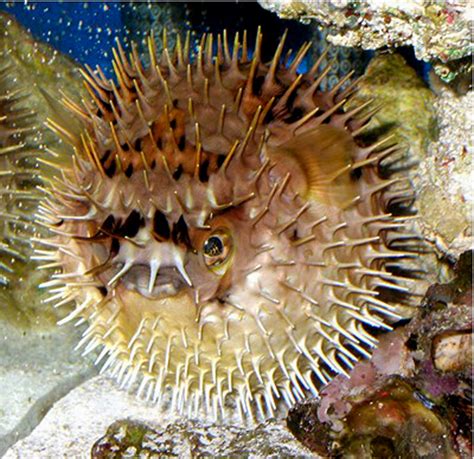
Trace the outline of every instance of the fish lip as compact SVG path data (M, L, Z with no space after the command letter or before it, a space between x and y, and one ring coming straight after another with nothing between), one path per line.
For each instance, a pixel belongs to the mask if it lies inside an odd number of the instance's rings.
M123 278L122 283L127 290L134 291L149 299L160 299L177 295L183 289L188 287L184 280L176 268L172 267L164 267L160 269L155 279L155 283L151 292L148 290L148 286L150 277L150 267L146 264L135 264Z

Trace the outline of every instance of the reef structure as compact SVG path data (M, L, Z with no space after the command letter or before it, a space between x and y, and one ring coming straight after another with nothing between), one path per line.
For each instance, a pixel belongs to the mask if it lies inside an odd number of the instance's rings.
M346 112L342 108L358 83L340 90L351 74L326 93L318 88L328 69L318 70L323 54L307 73L297 74L297 67L311 47L306 43L291 62L282 58L285 35L270 62L260 61L262 34L258 32L252 58L248 52L246 33L229 44L226 35L204 35L194 55L190 50L190 34L183 43L178 36L174 51L168 49L165 35L161 57L157 55L153 38L148 39L150 65L145 69L134 47L129 59L119 43L113 61L117 82L106 78L101 69L83 71L90 98L79 105L64 96L64 103L83 125L76 130L50 118L49 125L73 147L68 166L53 156L41 162L52 170L52 177L42 188L44 197L38 207L37 218L50 234L33 239L38 246L35 258L56 271L42 286L51 292L47 301L56 307L73 304L73 310L61 320L89 324L78 346L86 354L99 349L97 362L127 389L137 384L139 396L194 417L201 409L223 418L230 406L244 417L267 418L300 400L339 373L346 373L377 344L372 329L391 329L391 323L406 313L385 292L410 294L407 279L390 272L414 253L402 250L407 217L393 217L390 206L411 197L411 189L399 186L404 179L385 177L380 165L400 148L389 137L364 145L362 134L373 112L366 112L369 101Z
M434 2L430 0L414 0L392 1L366 0L355 2L347 0L259 0L260 5L286 19L297 19L303 22L315 21L328 30L327 39L333 45L367 49L376 49L412 45L417 59L432 62L435 72L446 82L451 82L459 76L470 73L472 69L471 58L473 49L472 34L472 15L469 1L463 0L452 2Z

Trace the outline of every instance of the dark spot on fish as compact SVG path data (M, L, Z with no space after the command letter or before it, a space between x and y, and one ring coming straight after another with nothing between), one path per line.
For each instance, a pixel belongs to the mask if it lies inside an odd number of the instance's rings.
M126 177L129 178L130 178L133 173L133 165L130 163L127 167L124 173L125 173Z
M177 168L175 170L172 175L175 180L179 180L183 172L183 168L181 164L179 164Z
M177 222L174 224L173 229L171 235L173 241L177 244L182 244L189 248L192 248L191 242L189 237L188 228L183 216L181 215Z
M186 139L184 135L183 135L179 138L178 143L178 148L181 152L182 151L185 149L186 142Z
M170 125L171 129L174 129L172 130L176 129L177 125L177 123L175 119L172 119L170 122Z
M156 209L153 220L153 234L158 241L164 241L170 239L170 229L168 221L165 215L160 211Z
M293 110L293 106L297 96L297 91L293 91L291 95L288 98L286 105L289 111L291 111Z
M110 256L111 258L116 256L118 253L120 249L120 243L118 239L116 238L112 238L110 250Z
M293 123L301 119L304 114L304 113L303 109L299 107L295 107L284 120L287 124Z
M124 150L122 151L128 152L130 149L128 144L126 143L125 143L121 145L121 148Z
M359 180L360 179L362 175L362 171L361 167L357 167L359 168L352 169L350 173L350 176L353 181Z
M108 102L102 101L102 103L106 110L111 113L112 111L112 106L110 102Z
M158 137L156 141L157 148L160 150L164 149L163 148L163 145L162 138L160 137Z
M225 154L221 154L223 155L218 155L217 158L216 163L219 168L221 167L225 160L226 156Z
M275 115L274 116L273 110L269 110L266 114L262 121L262 125L263 123L264 125L269 123L274 119Z
M118 234L123 237L133 238L138 232L140 228L144 223L144 219L137 210L133 210L129 215L122 226L119 228Z
M100 294L104 297L107 296L108 292L107 288L105 286L101 286L97 288L99 289L98 290Z
M111 150L106 150L100 160L103 166L105 163L109 159L110 153L111 155Z
M260 75L255 78L254 79L252 87L253 93L253 94L257 95L261 95L262 87L265 80L265 76L264 75Z
M115 218L113 215L109 215L102 224L100 229L107 233L111 233L114 231L116 224Z
M209 167L209 160L207 159L205 159L200 166L199 171L199 180L202 182L207 182L209 179L208 169Z
M114 176L116 169L116 162L114 161L112 161L110 165L106 168L104 168L104 170L106 174L109 178L112 178Z
M143 149L142 148L141 139L139 138L135 141L134 145L134 149L139 152Z

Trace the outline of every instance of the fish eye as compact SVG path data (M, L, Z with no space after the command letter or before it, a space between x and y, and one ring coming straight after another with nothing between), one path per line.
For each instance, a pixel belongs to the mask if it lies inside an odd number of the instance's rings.
M229 260L233 249L232 239L229 233L224 230L217 230L209 236L205 241L202 247L202 251L205 264L209 269L214 270L217 268L221 268L224 263Z

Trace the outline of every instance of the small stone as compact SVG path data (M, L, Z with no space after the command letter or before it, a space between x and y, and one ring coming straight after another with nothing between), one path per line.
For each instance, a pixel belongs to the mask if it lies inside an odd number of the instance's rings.
M472 366L472 332L460 332L455 334L447 333L436 337L433 342L433 357L435 368L441 371L448 372L454 372L465 371Z

